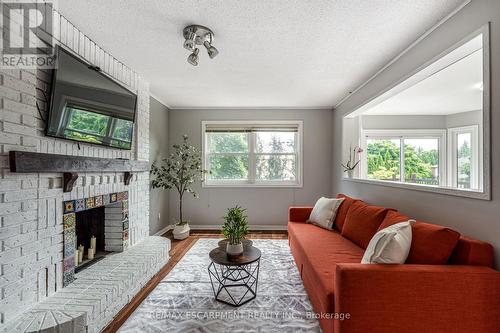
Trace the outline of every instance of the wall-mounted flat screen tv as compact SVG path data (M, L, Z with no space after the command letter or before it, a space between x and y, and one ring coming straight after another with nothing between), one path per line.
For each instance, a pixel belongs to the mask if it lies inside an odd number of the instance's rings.
M46 128L46 135L59 138L107 146L122 149L131 149L136 108L137 97L134 93L105 75L97 68L79 59L65 50L61 47L56 47L58 65L53 72L50 108Z

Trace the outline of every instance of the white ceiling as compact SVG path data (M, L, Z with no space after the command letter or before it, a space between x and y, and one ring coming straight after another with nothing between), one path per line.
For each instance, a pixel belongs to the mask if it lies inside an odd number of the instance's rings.
M363 112L363 114L374 115L447 115L478 110L482 110L483 98L482 84L483 80L483 49L477 49L450 65L440 68L433 74L413 85ZM454 53L461 53L461 49L469 50L469 44L481 44L482 36L480 35L453 52L437 61L446 64L446 58L453 58ZM418 77L422 73L417 73L406 81L412 81L413 77ZM398 87L392 88L397 91ZM404 81L401 85L405 85Z
M58 2L59 10L64 16L110 53L138 72L150 82L152 94L172 108L273 107L282 108L318 108L331 107L373 74L426 31L461 4L465 0L366 0L362 1L342 0L317 0L313 1L291 0L258 1L240 0L184 0L180 1L150 0L134 1L112 0L65 0ZM183 48L182 28L191 23L205 25L213 29L216 35L214 44L221 52L213 61L202 50L198 68L186 63L188 52Z

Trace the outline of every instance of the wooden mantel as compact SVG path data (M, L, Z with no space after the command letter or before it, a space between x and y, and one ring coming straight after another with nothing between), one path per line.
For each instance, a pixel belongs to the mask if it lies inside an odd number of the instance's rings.
M74 156L18 151L9 151L10 171L20 173L50 173L59 172L63 173L63 179L64 183L63 188L64 192L70 192L74 184L78 177L78 172L84 173L91 172L124 172L124 179L125 185L129 185L133 172L144 172L149 171L149 165L148 161L140 161L130 160Z

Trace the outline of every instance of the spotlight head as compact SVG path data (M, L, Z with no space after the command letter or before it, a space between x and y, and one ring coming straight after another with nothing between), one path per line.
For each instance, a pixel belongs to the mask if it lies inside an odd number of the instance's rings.
M206 46L207 52L208 54L211 59L215 58L218 54L219 53L218 50L207 41L205 41L204 44L205 48Z
M190 54L187 59L188 63L189 63L194 66L196 66L198 65L198 61L199 57L198 58L199 49L197 48L195 48L193 52L193 53Z
M196 37L195 33L191 32L187 37L185 40L184 45L183 43L184 48L188 50L193 51L195 47L195 41Z

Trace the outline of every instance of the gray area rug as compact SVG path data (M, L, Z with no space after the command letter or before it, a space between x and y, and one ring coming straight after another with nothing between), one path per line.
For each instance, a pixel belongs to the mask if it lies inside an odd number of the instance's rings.
M257 297L243 306L237 308L215 301L207 269L210 262L208 252L217 246L219 239L200 239L142 303L118 331L123 333L138 332L277 332L321 332L318 321L313 316L312 308L289 249L287 240L253 240L255 246L262 251Z

